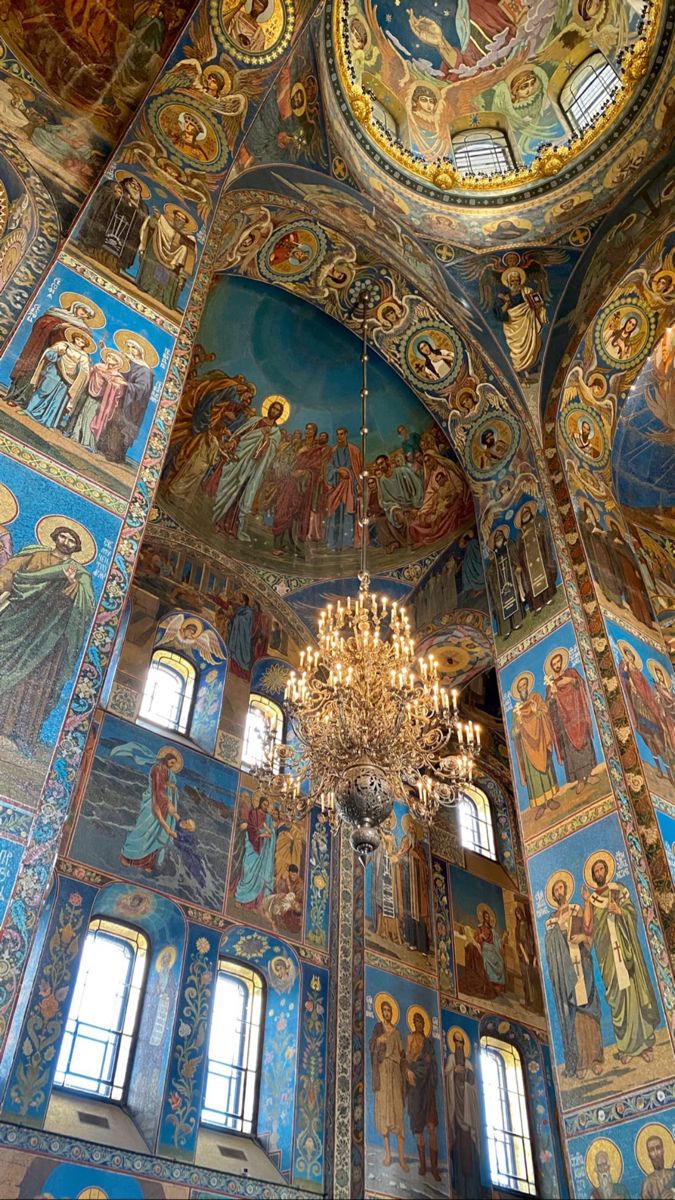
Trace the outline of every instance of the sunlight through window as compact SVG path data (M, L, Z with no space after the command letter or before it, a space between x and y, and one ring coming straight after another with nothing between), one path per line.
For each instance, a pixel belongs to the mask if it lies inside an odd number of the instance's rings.
M521 1058L519 1052L511 1045L489 1036L482 1036L481 1040L481 1062L482 1084L489 1153L491 1179L494 1186L509 1188L525 1194L536 1195L536 1189L529 1123Z
M264 991L262 978L257 972L241 964L223 960L220 965L216 984L208 1052L207 1080L202 1115L202 1122L242 1133L255 1133L260 1050Z
M591 55L569 77L560 94L560 105L576 132L582 132L594 124L620 87L620 79L603 54L598 52Z
M196 679L196 670L192 663L181 655L174 652L159 649L154 652L149 669L139 713L140 717L166 729L181 733L187 732Z
M460 830L463 847L496 861L496 855L491 810L489 801L485 793L475 787L467 786L459 806Z
M495 129L475 128L452 136L452 147L456 169L463 175L479 175L506 174L513 169L514 163L505 134L500 130Z
M276 746L282 745L284 730L284 716L280 706L260 694L251 693L245 729L241 766L245 771L263 765L266 740L270 733Z

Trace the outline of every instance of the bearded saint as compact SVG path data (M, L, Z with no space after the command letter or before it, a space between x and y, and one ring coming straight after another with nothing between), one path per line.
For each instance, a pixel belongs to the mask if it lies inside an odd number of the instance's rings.
M597 763L596 753L593 744L593 729L586 687L578 671L571 667L562 668L562 656L553 654L550 659L551 673L546 682L546 700L555 736L556 751L569 783L577 781L577 793L581 790Z
M512 735L521 784L527 789L529 803L543 812L543 806L553 801L547 794L559 790L552 759L552 752L554 741L554 732L548 708L544 699L537 691L529 692L529 685L521 677L518 688L520 700L516 705L512 718Z

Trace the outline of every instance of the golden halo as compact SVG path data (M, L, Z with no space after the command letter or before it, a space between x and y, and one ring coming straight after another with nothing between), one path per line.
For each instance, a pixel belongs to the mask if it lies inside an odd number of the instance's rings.
M494 911L490 905L486 903L480 903L476 909L476 916L479 924L482 924L482 919L483 913L487 911L488 915L489 915L491 928L496 928L497 924L497 919Z
M593 879L591 873L593 865L598 861L604 861L607 867L607 873L606 884L610 883L614 875L616 867L614 856L609 851L603 850L599 850L593 852L588 856L584 866L584 880L586 884L591 890L595 890L597 885Z
M147 183L132 171L128 169L121 168L115 171L115 179L119 184L125 179L132 178L138 184L141 194L142 199L146 200L151 197L151 191Z
M587 384L594 396L598 399L603 398L607 391L608 385L608 380L604 372L598 370L589 373L587 377Z
M304 85L301 81L297 81L292 87L290 95L292 112L297 117L304 115L307 105L307 100L306 91ZM293 106L293 97L301 93L303 98L301 106L297 108Z
M396 1000L388 992L380 992L375 997L373 1006L376 1015L379 1021L383 1022L382 1011L382 1006L385 1002L391 1006L392 1014L392 1024L395 1025L398 1023L400 1016L400 1009Z
M50 514L39 519L35 527L36 538L39 544L52 550L54 544L51 538L52 531L60 527L68 527L80 537L82 549L71 556L73 560L85 565L94 560L98 552L97 544L90 532L79 522L69 517L58 514Z
M642 659L632 644L623 639L619 639L617 642L617 646L623 658L625 655L625 650L630 651L635 658L639 670L642 671L643 667Z
M534 685L535 677L531 671L525 671L519 673L511 686L511 694L517 701L521 701L517 688L518 683L524 678L527 679L530 693Z
M129 342L134 342L142 348L144 361L149 368L157 366L159 362L159 354L147 339L134 331L124 330L119 330L114 334L113 339L117 348L130 358L133 359L133 355L129 354Z
M217 65L213 65L205 69L203 73L203 79L206 80L211 77L215 76L223 80L223 86L219 94L218 99L226 96L231 92L232 84L231 78L227 71Z
M172 945L167 943L158 953L155 962L155 969L158 971L165 969L169 971L176 961L176 948Z
M507 277L514 274L518 275L520 283L523 284L526 280L527 276L525 270L521 267L513 265L506 268L501 275L501 282L508 286L507 283Z
M675 1160L675 1146L672 1135L665 1125L654 1122L642 1127L635 1138L635 1157L641 1169L646 1175L650 1175L653 1169L647 1150L647 1142L651 1136L657 1136L662 1139L664 1148L664 1169L671 1169Z
M71 311L76 304L84 305L92 311L93 316L87 323L90 329L95 329L102 328L106 323L106 319L104 314L100 307L91 299L80 294L67 291L59 295L59 306L64 309Z
M470 1056L472 1048L470 1039L466 1031L457 1025L453 1025L448 1030L446 1036L447 1045L450 1052L454 1052L454 1038L457 1034L461 1035L464 1047L465 1056L468 1058Z
M554 678L556 676L551 667L551 660L558 655L562 658L561 672L565 670L569 662L569 651L564 647L557 647L551 651L545 660L544 667L544 674Z
M283 411L281 417L277 420L276 424L281 425L286 422L290 414L290 404L286 398L278 394L270 394L262 402L261 410L262 416L267 417L271 403L278 402L283 406Z
M75 336L85 340L86 345L85 352L92 355L96 349L96 343L89 333L78 326L68 326L64 332L64 338L70 345L74 345Z
M601 1137L594 1140L587 1150L585 1160L585 1168L587 1177L594 1189L598 1189L598 1175L595 1161L598 1153L603 1151L607 1154L611 1176L615 1184L620 1182L623 1171L623 1160L619 1148L610 1139Z
M661 270L654 273L650 281L650 286L652 290L658 292L658 288L657 284L662 280L666 286L664 291L659 292L660 295L667 298L672 294L675 289L675 276L671 270Z
M499 532L503 533L505 539L507 542L510 536L510 531L508 525L504 524L500 524L490 533L489 542L490 548L494 549L494 544L496 536Z
M116 348L104 346L101 351L101 359L103 360L112 353L121 360L119 369L124 372L128 370L130 365L127 357L120 351Z
M0 524L9 524L14 520L18 512L18 503L14 494L5 484L0 483Z
M553 873L549 878L546 884L545 891L546 899L550 907L555 910L558 906L553 897L553 888L555 883L562 880L567 886L567 902L570 901L575 890L575 882L574 877L570 871L564 869L560 869Z
M514 519L514 523L517 529L521 530L522 517L526 510L528 510L532 513L533 519L537 513L537 507L535 501L526 501L518 510Z
M187 218L187 222L182 232L187 236L195 232L198 227L197 221L181 206L174 203L166 203L164 207L163 211L166 216L170 220L176 212L182 214Z
M179 762L175 772L179 772L182 770L184 763L183 757L174 745L168 745L162 747L157 753L156 759L163 760L170 756L174 756Z
M424 1035L428 1036L431 1030L431 1020L425 1009L419 1005L415 1004L410 1006L407 1011L407 1021L408 1027L411 1033L415 1033L414 1018L418 1013L422 1016L424 1023Z
M586 509L590 510L592 516L597 525L599 519L599 513L597 507L588 497L584 496L579 499L579 508L585 507Z
M656 668L667 677L668 676L668 672L661 662L653 658L648 658L646 664L647 669L656 683Z

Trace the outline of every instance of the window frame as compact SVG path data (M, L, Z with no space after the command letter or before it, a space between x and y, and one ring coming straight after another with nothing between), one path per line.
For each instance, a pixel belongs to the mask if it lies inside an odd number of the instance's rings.
M138 713L138 719L166 732L189 738L191 725L198 689L200 672L192 660L178 651L161 647L154 647L149 663ZM151 675L155 662L167 672L171 672L177 676L181 676L181 671L172 666L172 660L185 664L187 670L183 676L185 683L178 716L176 722L171 724L157 719L158 718L143 711ZM185 696L191 679L191 688L187 710L184 715L186 704Z
M240 767L243 772L250 774L261 766L265 765L264 760L256 761L246 758L248 739L248 723L252 710L258 710L264 713L266 709L273 711L276 719L276 725L274 730L275 748L274 774L282 774L283 764L280 759L277 759L276 750L285 743L286 733L286 715L282 706L263 693L250 692L242 742Z
M463 849L479 855L491 861L498 863L492 806L490 799L486 792L476 785L472 784L464 788L458 808L460 838ZM479 832L484 827L486 834L486 843L482 838L478 837L473 840L473 844L468 844L464 837L465 823L463 819L464 806L473 808L472 821ZM483 810L482 814L479 809L479 805Z
M451 136L451 145L454 163L457 171L464 178L468 178L495 175L506 175L515 170L517 165L509 139L505 131L495 126L476 126L460 130ZM489 141L495 161L499 158L498 150L502 151L505 169L501 169L496 161L493 167L487 164L476 168L471 161L471 143L479 144L482 139L485 144ZM463 156L467 160L466 168L460 163ZM460 150L460 162L457 154Z
M152 943L146 932L134 924L116 920L104 914L97 914L90 918L79 958L77 972L68 1010L59 1042L52 1088L66 1095L86 1098L92 1101L124 1107L127 1103L137 1050L138 1036L143 1013L152 952ZM105 939L123 942L132 949L133 957L125 988L126 994L120 1029L114 1035L116 1039L111 1067L108 1095L96 1090L82 1087L66 1082L69 1072L67 1067L63 1070L64 1083L57 1083L58 1066L71 1015L71 1010L77 991L87 939L101 932ZM128 1040L129 1046L123 1082L118 1085L115 1078L121 1050L125 1036ZM129 1031L125 1029L131 994L135 988L137 995L132 1025ZM68 1056L68 1064L72 1059L73 1049L76 1043L79 1018L74 1018L75 1027ZM143 954L143 961L139 979L134 984L134 975L140 950ZM119 1096L111 1094L119 1088ZM103 1080L99 1076L99 1086ZM98 927L92 931L94 924Z
M219 953L209 1025L209 1032L206 1041L206 1065L199 1117L199 1128L234 1136L257 1138L263 1052L265 1036L267 1008L267 982L261 970L242 960ZM253 1065L218 1062L221 1067L233 1068L242 1073L244 1082L242 1112L234 1120L243 1125L247 1119L244 1115L247 1090L247 1078L253 1075L253 1101L250 1119L250 1129L229 1127L224 1121L220 1122L204 1117L211 1058L210 1043L216 1008L217 982L221 974L236 977L238 971L231 971L232 966L240 972L249 972L255 982L254 990L249 993L249 1005L253 1006L256 999L256 989L259 997L260 1015L258 1026L258 1044ZM245 1018L249 1037L253 1023L247 1013ZM250 1050L245 1056L250 1058Z
M489 1034L482 1034L480 1039L481 1087L491 1187L526 1196L537 1196L538 1183L532 1132L533 1126L522 1053L517 1046ZM513 1113L514 1091L509 1086L507 1056L512 1059L518 1086L515 1092L523 1132L514 1127ZM486 1058L497 1060L500 1077L497 1096L494 1087L490 1088L489 1104L485 1066ZM522 1145L522 1156L528 1178L518 1175L516 1144L520 1141ZM499 1147L505 1152L511 1169L506 1173L500 1172L497 1157ZM494 1136L494 1115L498 1108L501 1112L501 1125Z
M561 89L558 100L559 106L572 131L580 137L593 126L604 110L613 100L621 86L620 78L611 63L600 50L594 50L571 72ZM584 91L594 87L599 80L604 98L595 109L587 108L583 101ZM591 74L582 83L579 89L575 91L575 83L584 72L588 72L591 66ZM607 72L615 84L613 90L607 86L602 78ZM590 113L589 119L584 123L580 122L574 108L575 104L580 110L580 114L585 116ZM596 69L596 63L602 64Z

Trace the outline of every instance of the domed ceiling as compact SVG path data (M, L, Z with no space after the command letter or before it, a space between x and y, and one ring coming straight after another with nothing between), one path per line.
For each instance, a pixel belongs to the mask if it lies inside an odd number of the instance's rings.
M342 326L298 297L252 280L227 275L216 280L201 324L199 365L185 389L160 494L160 505L185 527L244 563L254 561L260 569L312 579L354 575L358 569L358 472L360 468L360 357L357 339ZM370 506L373 518L369 562L373 573L397 569L441 549L473 512L466 480L440 427L393 370L373 352L370 359L368 463L372 473ZM292 277L311 248L305 243L306 230L287 231L272 244L273 266ZM441 372L450 368L440 358L435 369Z

